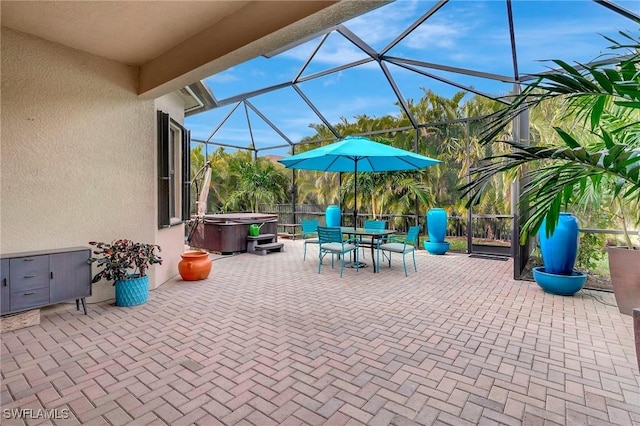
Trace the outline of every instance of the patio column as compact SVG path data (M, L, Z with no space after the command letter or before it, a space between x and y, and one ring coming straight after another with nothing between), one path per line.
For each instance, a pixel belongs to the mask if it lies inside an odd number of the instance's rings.
M293 224L297 223L296 207L297 199L297 195L296 174L296 170L292 168L292 175L291 196L292 218L292 222ZM291 149L292 155L295 155L295 145L292 145ZM295 227L294 229L294 235L295 233Z
M514 260L513 266L514 268L513 273L514 279L519 279L522 271L529 258L531 241L528 237L524 245L520 245L520 237L521 225L527 218L523 211L524 209L518 205L520 198L520 190L525 181L524 179L515 179L511 184L511 202L512 228L512 256ZM513 126L513 135L514 141L522 143L529 144L529 110L525 109L514 119ZM521 88L517 83L514 92L519 95Z

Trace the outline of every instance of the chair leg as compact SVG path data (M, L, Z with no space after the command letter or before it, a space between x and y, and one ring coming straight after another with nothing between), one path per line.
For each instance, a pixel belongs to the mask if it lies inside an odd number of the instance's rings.
M406 257L404 252L402 256L403 261L403 265L405 276L406 278L408 275L406 267L406 261L405 259Z
M305 241L304 245L303 260L304 261L306 261L306 255L307 245Z
M390 269L391 267L391 253L393 252L389 252L388 257L388 265Z
M377 249L376 252L376 267L375 272L379 272L380 258L380 249Z
M340 277L341 279L343 275L344 263L344 256L345 258L344 254L341 258L341 266L340 273Z
M322 249L321 251L319 247L318 266L318 274L320 274L320 273L322 262L323 257L322 256Z
M413 255L414 271L417 272L417 267L415 257L415 248L412 253Z

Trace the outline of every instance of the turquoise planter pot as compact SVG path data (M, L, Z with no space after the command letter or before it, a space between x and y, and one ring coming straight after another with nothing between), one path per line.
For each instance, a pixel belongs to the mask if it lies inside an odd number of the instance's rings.
M149 294L148 285L148 276L141 277L137 276L132 276L132 278L125 280L115 282L115 286L116 306L126 307L139 305L145 303L148 299Z
M339 206L335 205L329 205L326 210L325 215L326 213L326 226L331 227L339 227L341 220L341 212Z
M450 246L450 243L448 242L437 243L433 243L429 241L424 241L424 247L430 254L435 255L444 255L448 250Z
M579 227L578 220L570 213L560 213L559 221L552 235L546 237L546 219L542 224L538 234L545 272L548 274L567 275L572 275L575 262L577 255L579 236Z
M448 218L445 210L441 208L435 208L429 210L426 216L427 224L427 229L429 237L430 242L435 243L443 243L445 239L447 226L447 222Z
M545 268L539 267L535 267L533 270L533 275L536 282L545 292L557 295L568 296L573 295L582 289L586 282L587 278L586 274L574 271L569 275L564 275L550 274L545 272Z

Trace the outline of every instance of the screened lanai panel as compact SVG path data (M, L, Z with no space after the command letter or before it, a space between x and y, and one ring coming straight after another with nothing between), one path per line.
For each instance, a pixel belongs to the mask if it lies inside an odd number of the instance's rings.
M331 75L316 79L303 82L299 86L302 91L322 113L331 124L337 124L343 116L352 122L356 116L380 117L389 114L397 115L399 111L397 104L398 100L391 86L378 66L374 67L365 65L347 69ZM321 124L320 120L315 122Z
M313 50L308 53L308 45L300 46L305 48L304 54L306 54L305 58L311 58L301 72L301 78L305 78L340 66L349 63L366 60L372 58L343 35L337 31L331 31L327 36L314 40ZM294 53L303 54L302 49L292 49ZM376 67L375 62L368 65Z
M433 78L445 82L451 82L452 90L466 90L467 87L472 95L486 95L487 97L496 98L507 96L512 92L514 85L514 81L505 82L489 78L477 77L477 76L435 69L414 66L414 68L434 76Z
M518 61L521 74L545 71L552 63L544 62L540 59L563 59L567 61L585 63L596 59L611 43L604 38L600 34L620 40L618 31L637 32L638 23L624 17L592 1L562 1L563 13L559 15L555 2L541 1L518 1L513 3L514 22L516 29L516 41L518 49ZM612 2L618 4L630 11L640 14L640 1Z
M239 94L260 89L288 81L291 81L296 72L302 65L304 60L290 55L281 54L271 59L260 56L233 67L223 72L207 78L203 80L211 89L215 97L220 101Z
M207 140L211 135L214 130L233 109L234 109L235 105L229 105L217 108L193 115L185 117L185 123L190 130L192 139L199 140Z
M452 99L461 89L415 72L390 64L389 69L399 88L406 98L409 105L412 105L411 110L415 110L414 117L418 124L423 124L437 122L444 120L463 117L461 115L446 116L440 113L441 109L437 108L434 111L432 103ZM467 93L463 98L458 101L458 105L462 105L467 100L471 98L473 94Z
M319 123L320 119L312 109L292 87L288 87L275 92L267 93L250 99L249 101L275 126L293 143L299 142L304 138L312 137L316 132L310 126L311 123ZM287 144L281 137L277 145ZM270 154L276 153L274 152L267 152ZM288 151L285 147L284 152Z
M357 35L366 43L376 51L379 52L397 37L410 25L426 12L436 5L438 2L434 0L423 0L419 1L396 1L345 22L344 25Z
M425 21L420 24L386 54L393 57L409 58L421 61L454 67L513 76L512 56L509 35L506 1L451 1L444 5ZM418 7L424 8L425 12L429 9L428 5L417 2Z
M248 148L251 144L251 134L244 105L238 103L208 111L204 113L184 118L186 123L192 128L197 129L197 131L192 131L192 139L207 141L220 144L225 146L230 145L235 147Z

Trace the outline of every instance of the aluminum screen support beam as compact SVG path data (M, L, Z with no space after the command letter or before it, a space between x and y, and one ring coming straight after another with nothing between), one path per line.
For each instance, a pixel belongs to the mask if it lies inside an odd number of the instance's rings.
M527 207L519 205L521 187L526 183L523 178L516 178L511 185L511 193L512 229L511 243L512 251L511 255L514 259L513 266L513 273L514 279L520 279L521 274L528 260L530 253L530 246L532 241L529 237L523 246L520 242L521 225L527 218L524 212ZM529 144L529 110L525 109L513 120L513 137L515 142ZM521 86L517 83L514 87L514 93L520 94L521 90Z
M293 145L293 142L274 124L260 111L249 101L247 100L246 99L245 104L250 108L268 125L286 141L289 145Z
M472 93L485 97L504 104L509 104L509 102L494 96L492 96L474 89L474 88L469 86L465 86L442 77L432 74L428 72L403 63L397 63L392 61L388 61L390 62L395 64L395 65L431 78L453 86Z
M514 79L519 82L519 74L517 56L517 49L516 45L514 27L513 14L512 9L511 0L507 0L506 4L507 8L508 21L509 25L508 24L510 38L510 42L512 55L512 62L514 74Z
M240 106L241 102L238 102L226 115L223 119L218 125L212 132L209 136L206 141L208 143L219 130L226 122L230 117L237 109Z
M299 71L293 79L292 82L297 82L306 68L307 68L309 64L329 36L330 32L327 33L323 35L323 36L315 48L311 53Z
M476 77L499 81L507 83L516 83L515 79L511 77L502 75L478 71L456 67L437 64L423 61L404 58L391 56L385 56L380 59L396 64L403 63L405 64L440 70L453 73L468 75Z
M413 127L417 129L418 125L417 121L415 119L411 113L407 104L402 94L395 81L390 73L388 68L386 64L380 61L379 64L383 72L383 73L395 94L403 110L407 116Z
M338 140L340 138L340 134L337 131L321 113L310 100L302 91L297 85L293 85L293 87L299 95L307 104L313 111L335 136Z
M640 23L640 17L639 15L620 6L609 0L594 0L594 2L615 12L623 16L636 22L636 23Z
M470 148L470 130L469 121L467 121L465 128L465 136L466 158L466 166L467 170L466 177L466 182L468 185L471 181L471 164L470 155L471 157ZM473 245L473 228L472 224L473 216L473 206L470 206L467 210L467 253L472 253ZM469 193L467 197L468 200L471 196Z
M252 149L255 151L255 142L250 118L246 101L246 99L243 103L248 128L251 142L250 145L250 149ZM253 153L257 155L257 152Z
M435 13L449 1L447 0L441 0L406 29L392 41L384 48L380 52L380 56L385 54L394 47L400 42L414 30Z

